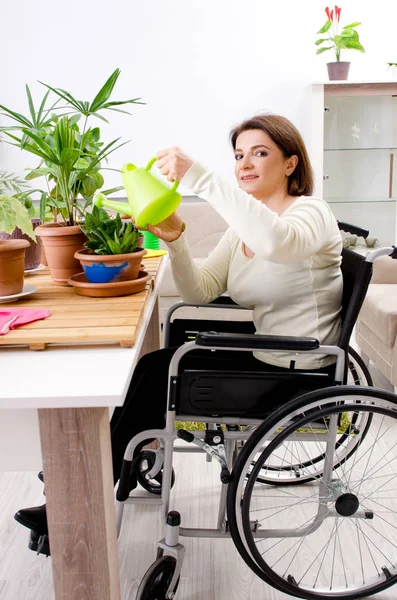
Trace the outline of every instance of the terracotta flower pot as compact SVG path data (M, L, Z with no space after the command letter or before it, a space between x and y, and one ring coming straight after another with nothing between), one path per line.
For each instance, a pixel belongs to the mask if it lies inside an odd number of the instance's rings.
M327 65L329 80L347 80L350 66L350 62L337 61L333 62L327 63Z
M18 228L16 228L12 234L8 234L3 232L0 233L0 240L15 239L26 239L29 243L29 248L26 249L25 256L25 270L35 269L35 268L39 267L41 260L42 243L39 237L36 242L32 240ZM31 220L34 231L40 224L40 219L35 218Z
M137 250L128 254L114 255L98 255L87 249L80 250L75 253L75 258L79 260L86 276L87 280L91 283L108 283L120 281L129 281L137 278L140 270L141 260L146 253L146 249L137 248Z
M24 265L25 251L31 244L26 240L14 240L4 240L0 241L0 296L5 296L17 294L22 291L24 279Z
M40 225L35 231L36 235L42 239L46 257L52 278L55 285L65 286L69 286L67 279L82 270L78 261L74 256L77 250L83 247L86 240L86 236L77 225L73 226L66 226L54 223Z

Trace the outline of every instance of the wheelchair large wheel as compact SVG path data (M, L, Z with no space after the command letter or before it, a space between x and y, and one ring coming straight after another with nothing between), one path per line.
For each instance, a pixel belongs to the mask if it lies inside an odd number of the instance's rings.
M166 595L176 567L176 558L169 556L163 556L152 564L145 574L141 582L137 593L136 600L166 600ZM179 578L173 591L175 595L179 582Z
M320 476L324 458L321 452L308 461L299 441L287 440L279 450L279 463L264 465L257 480L265 484L288 485L295 485L310 481L316 476ZM360 442L361 437L365 437L369 429L372 418L371 414L355 411L349 421L346 415L341 415L339 420L338 435L336 439L336 447L340 450L338 455L343 462L351 457ZM349 347L348 360L348 385L373 386L372 378L367 367L360 356L353 348ZM297 458L296 462L292 464L290 458L293 454ZM317 464L319 468L314 472L313 467Z
M228 490L228 520L233 539L242 557L258 576L278 589L293 596L310 600L319 598L358 599L380 592L397 582L397 514L395 507L397 484L397 396L379 389L340 386L309 393L292 401L266 420L252 435L240 453L233 470L233 478ZM263 465L277 461L280 447L290 438L298 438L304 448L309 462L312 455L316 457L320 446L324 457L322 473L309 484L295 486L292 491L282 486L265 486L257 480ZM353 415L357 411L373 416L371 428L356 447L354 456L348 464L338 457L340 450L335 442L341 414ZM257 464L251 468L254 456Z

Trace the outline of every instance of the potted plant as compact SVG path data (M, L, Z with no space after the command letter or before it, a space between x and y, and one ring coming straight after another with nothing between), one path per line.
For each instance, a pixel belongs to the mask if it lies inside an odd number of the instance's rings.
M327 17L327 21L321 29L316 33L321 35L328 34L328 37L322 37L315 42L316 45L321 47L317 49L316 54L321 54L326 51L332 51L335 55L336 61L327 63L328 74L330 80L345 80L347 79L350 66L350 62L341 61L341 50L357 50L361 52L365 51L359 40L359 36L355 28L362 24L359 22L354 22L347 25L340 29L340 20L341 8L335 5L334 9L330 10L327 6L325 10ZM326 46L322 46L325 42Z
M30 247L30 242L26 239L6 239L0 241L0 296L6 296L18 294L22 291L24 278L24 264L25 250ZM17 198L2 194L0 197L0 230L8 234L12 234L17 227L32 240L36 240L29 214L27 210Z
M120 137L105 145L100 139L100 129L96 127L88 127L88 118L95 117L108 122L101 113L105 110L124 112L119 106L132 103L142 104L137 98L113 102L110 98L121 70L116 69L102 87L91 102L77 100L68 91L43 84L48 89L36 110L29 87L25 86L29 108L29 115L24 116L0 104L0 110L12 121L14 125L0 128L10 139L10 143L37 156L40 161L36 168L30 171L26 177L27 181L42 176L46 181L46 189L32 189L29 194L40 192L40 217L43 224L46 211L49 207L53 214L53 223L44 224L37 228L36 234L42 238L48 263L54 282L59 285L68 285L67 279L80 270L79 262L74 257L75 252L83 246L86 237L78 225L84 221L87 209L91 206L95 192L103 186L104 179L100 171L109 154L127 142L119 143ZM110 193L122 188L105 191Z
M87 279L91 283L109 283L117 281L129 281L137 278L140 270L141 260L147 251L137 246L141 234L131 221L122 220L117 212L116 218L111 218L104 209L94 206L91 214L87 213L84 224L81 228L87 239L84 250L77 251L74 257L80 261Z
M20 179L17 175L4 171L0 171L0 195L6 195L10 194L21 201L27 210L31 219L32 226L34 231L40 225L41 221L32 201L29 196L29 192L26 189L27 185L25 180ZM25 272L36 268L41 264L42 248L42 243L39 237L34 241L30 240L30 244L25 253ZM7 233L0 230L0 240L11 239L27 239L29 242L29 236L21 231L20 227L16 227L12 233Z

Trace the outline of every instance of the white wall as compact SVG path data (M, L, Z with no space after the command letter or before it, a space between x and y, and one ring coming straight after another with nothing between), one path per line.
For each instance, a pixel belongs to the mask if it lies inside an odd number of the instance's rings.
M105 140L120 136L132 142L112 156L110 167L119 168L127 160L142 166L157 150L170 145L178 145L228 178L233 178L233 163L228 141L229 129L243 119L261 111L278 112L288 117L300 128L311 150L311 81L326 79L325 63L333 58L330 53L315 57L316 32L325 21L324 3L317 0L250 1L238 0L148 0L139 2L128 0L67 0L20 0L20 2L0 2L1 41L2 51L0 102L23 113L26 109L24 83L28 82L37 98L44 92L37 80L68 89L80 99L90 99L114 68L121 67L122 73L114 96L120 98L140 96L148 105L133 107L133 117L108 113L112 123L110 128L100 122ZM395 24L397 20L397 2L378 0L375 10L373 3L356 0L342 0L342 21L362 20L361 37L367 53L350 52L344 57L352 62L350 79L385 79L385 63L397 59ZM22 173L24 168L36 164L34 158L4 144L0 144L0 168ZM105 187L119 184L118 173L108 172Z

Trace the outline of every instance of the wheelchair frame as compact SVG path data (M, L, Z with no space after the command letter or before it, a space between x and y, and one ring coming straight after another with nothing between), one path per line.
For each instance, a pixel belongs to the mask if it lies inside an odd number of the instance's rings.
M263 423L263 419L240 417L216 417L176 414L176 392L179 364L184 354L198 349L254 352L260 348L247 344L242 347L223 346L219 341L211 345L211 340L200 334L195 340L187 343L177 349L170 363L168 383L166 424L164 429L154 429L141 432L130 441L124 455L124 461L131 463L137 446L149 438L155 438L161 441L160 449L155 451L156 457L155 463L145 476L148 480L156 474L163 464L161 497L139 497L129 496L126 500L116 502L116 518L118 535L121 528L124 507L127 503L161 505L166 531L165 537L158 542L158 560L165 552L176 559L175 567L164 597L170 599L174 597L181 570L185 548L179 541L179 536L192 537L223 538L231 536L226 517L226 502L229 479L237 453L236 443L247 441L252 434L252 426L257 427ZM174 451L190 452L188 451L207 452L207 460L214 458L220 463L223 476L216 528L197 528L181 527L179 514L174 511L169 512L172 474L172 459ZM271 341L272 336L254 336L263 339L261 350L282 351L286 350L314 354L332 355L336 357L335 379L333 388L343 384L346 365L346 351L338 346L309 343L310 349L304 349L299 339L289 338L285 347L281 348L282 336L273 336L278 338L276 345ZM235 426L248 425L247 431L224 430L218 445L211 446L205 442L206 431L194 431L194 435L176 430L175 424L177 420L196 422L203 422L209 424L209 429L216 428L218 424ZM332 461L338 425L336 415L331 418L329 433L324 435L328 438L323 477L331 482L334 466ZM171 316L179 307L200 305L180 302L169 309L164 327L164 337L166 346L169 338ZM387 255L397 258L397 252L394 247L377 249L369 253L364 261L372 263L378 256ZM216 304L202 305L206 307L235 309L244 307L232 306L221 296ZM182 447L174 448L174 441L179 438L194 443L198 448ZM269 535L267 531L261 532L255 531L255 536ZM322 521L321 504L318 513L319 525ZM308 441L308 433L303 433L304 440ZM270 537L277 537L277 532L273 532ZM138 592L137 599L145 598Z

